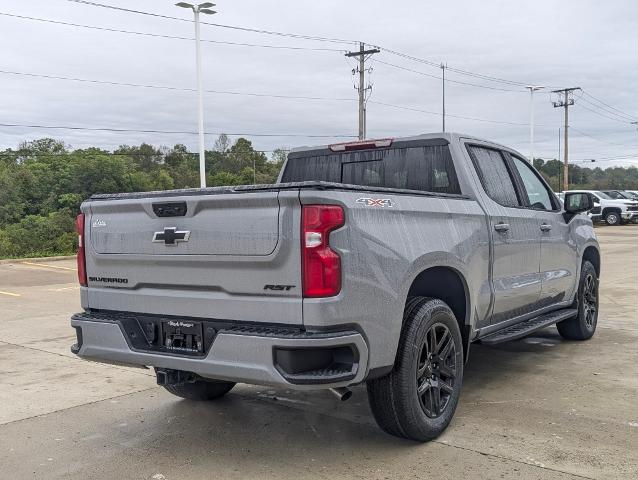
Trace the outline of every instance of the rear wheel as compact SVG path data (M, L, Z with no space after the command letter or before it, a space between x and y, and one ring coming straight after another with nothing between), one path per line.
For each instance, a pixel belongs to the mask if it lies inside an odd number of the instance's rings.
M590 338L594 335L597 324L599 296L598 295L598 278L595 267L588 261L584 261L581 269L581 273L577 295L575 301L575 305L578 309L578 314L574 317L557 323L557 327L560 334L563 338L570 340L586 340Z
M194 382L171 385L165 385L164 388L172 394L185 399L200 401L214 400L223 396L227 393L235 386L235 382L217 381L211 381L199 380Z
M394 369L387 376L369 381L367 385L369 402L376 421L383 430L390 434L418 441L432 440L442 433L450 422L459 400L463 371L463 352L461 335L457 321L448 305L439 300L422 297L413 297L408 300L404 315L404 324Z

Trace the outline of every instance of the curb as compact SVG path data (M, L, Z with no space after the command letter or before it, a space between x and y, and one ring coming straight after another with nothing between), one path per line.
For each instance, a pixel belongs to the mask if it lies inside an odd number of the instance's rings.
M25 258L4 259L0 259L0 265L7 264L26 262L39 263L43 263L75 259L77 257L74 255L72 256L59 256L47 257Z

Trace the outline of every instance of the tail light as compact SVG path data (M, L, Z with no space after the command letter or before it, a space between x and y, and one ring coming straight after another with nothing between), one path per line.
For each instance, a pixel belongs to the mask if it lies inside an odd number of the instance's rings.
M344 211L340 206L332 205L304 205L302 211L302 273L303 293L304 297L328 297L337 295L341 289L341 264L339 255L330 248L329 243L330 232L344 225Z
M81 286L87 286L86 264L85 253L85 214L81 213L76 217L75 225L78 236L77 265L78 279Z

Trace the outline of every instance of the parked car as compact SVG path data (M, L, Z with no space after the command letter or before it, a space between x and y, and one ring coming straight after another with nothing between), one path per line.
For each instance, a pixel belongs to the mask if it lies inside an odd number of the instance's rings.
M602 209L602 217L608 225L616 225L628 223L632 221L638 220L638 202L624 198L614 199L606 193L601 191L585 190L571 190L568 192L590 193L600 205Z
M586 213L589 218L595 223L602 221L602 210L599 201L596 196L591 196L593 203L593 208ZM562 202L564 201L564 192L555 193Z
M70 320L78 336L71 350L81 358L120 365L154 367L158 383L177 396L197 400L213 400L226 394L238 382L303 390L330 389L343 399L351 395L347 387L365 382L372 411L380 427L391 434L419 441L434 439L447 427L458 404L470 343L479 341L487 345L513 340L555 323L564 339L587 340L595 333L598 313L598 281L601 265L599 248L591 221L583 213L593 208L590 194L568 191L563 207L539 174L517 151L492 142L458 134L442 133L398 139L373 140L298 149L290 153L276 185L267 185L96 195L83 203L76 223L79 234L78 270L82 311Z

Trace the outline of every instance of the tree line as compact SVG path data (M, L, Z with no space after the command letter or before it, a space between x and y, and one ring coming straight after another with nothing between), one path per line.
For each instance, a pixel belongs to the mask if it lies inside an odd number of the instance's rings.
M124 145L112 152L97 148L73 149L59 140L45 138L23 143L16 149L0 150L0 258L28 257L72 254L76 248L77 238L74 228L74 220L82 201L96 193L106 193L163 190L199 187L199 157L180 144L171 147L157 147L147 144L136 146ZM220 135L211 151L206 151L207 186L274 183L286 156L285 149L274 150L270 156L254 149L249 139L239 138L233 143L227 135Z
M98 148L74 149L55 139L45 138L23 143L16 149L0 150L0 258L59 255L72 254L76 247L76 234L74 230L74 220L81 202L95 193L108 193L193 188L199 186L199 157L180 144L170 147L157 147L144 143L138 146L121 146L112 152ZM255 150L249 140L240 137L233 143L227 135L220 135L212 150L206 152L207 186L274 183L286 156L285 149L277 149L268 156L263 152ZM570 188L638 190L638 169L634 167L589 168L584 166L569 165ZM534 159L534 164L555 191L561 190L562 161Z

